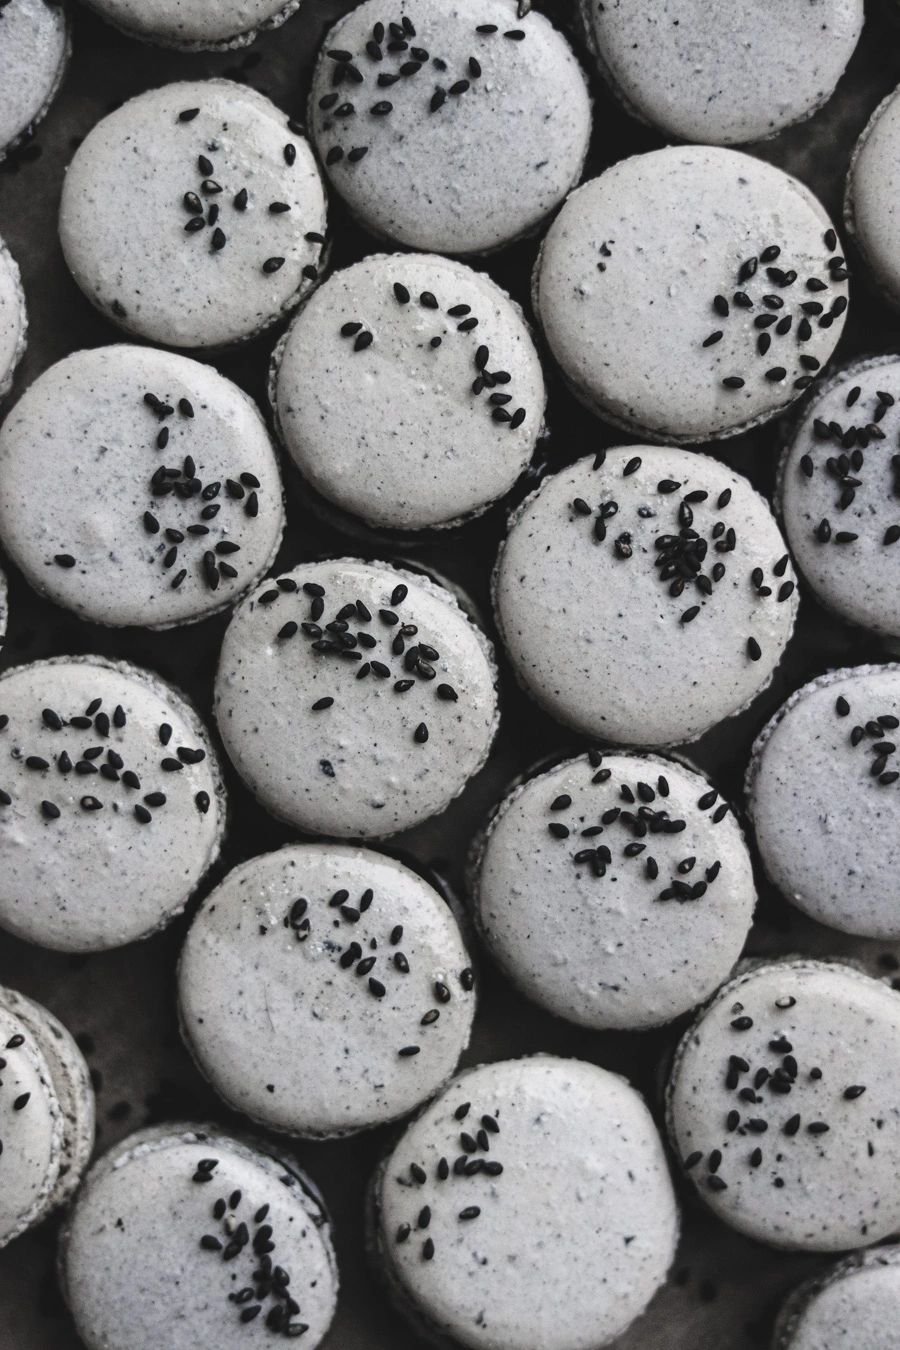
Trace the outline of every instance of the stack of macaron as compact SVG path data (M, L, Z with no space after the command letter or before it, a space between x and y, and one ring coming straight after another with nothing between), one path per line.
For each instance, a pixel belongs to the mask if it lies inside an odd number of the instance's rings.
M177 80L141 84L74 139L58 200L58 242L95 340L24 352L39 266L1 197L0 364L0 545L11 568L16 661L6 662L7 582L0 576L0 961L17 941L83 960L114 948L125 965L160 947L189 1075L209 1108L152 1115L95 1159L91 1078L72 1035L29 995L0 987L0 1248L59 1211L59 1279L85 1350L235 1350L272 1339L348 1345L329 1210L312 1176L350 1159L346 1140L379 1129L364 1191L337 1193L339 1252L361 1250L417 1343L482 1350L578 1350L663 1344L639 1322L667 1282L685 1226L719 1225L774 1250L842 1255L790 1295L774 1329L774 1350L886 1350L897 1343L900 1206L900 993L844 957L854 942L900 943L896 882L900 819L900 510L900 356L838 354L856 284L838 228L789 155L759 143L811 117L833 96L863 30L862 0L805 0L784 13L700 0L578 4L572 34L526 0L406 0L391 13L370 0L329 6L307 84L288 102L190 54L246 47L265 29L279 54L308 9L298 0L87 0L100 41L132 54L125 37L180 50ZM892 203L900 141L900 92L876 107L848 167L844 219L851 256L876 294L900 308L900 227ZM0 0L0 158L49 111L68 57L68 16L52 0ZM818 619L820 634L847 630L842 664L803 652L803 632ZM645 125L644 150L615 134L622 109ZM756 920L758 892L784 922L777 939ZM31 654L23 619L33 613L49 640Z

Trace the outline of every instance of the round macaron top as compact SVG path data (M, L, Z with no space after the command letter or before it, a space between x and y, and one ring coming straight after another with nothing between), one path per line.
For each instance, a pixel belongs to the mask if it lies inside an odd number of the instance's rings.
M468 1040L474 1011L474 979L456 922L444 900L416 874L389 857L351 846L299 845L249 860L230 873L199 910L186 940L179 971L179 995L183 1033L201 1069L229 1104L271 1128L298 1135L337 1136L408 1113L449 1079ZM289 1045L303 1046L300 1061L285 1051Z
M167 345L191 348L223 346L249 338L292 309L316 279L324 238L327 205L314 156L300 129L266 98L247 86L220 79L173 83L134 97L98 123L77 150L64 180L60 213L60 237L68 265L88 299L127 331ZM127 225L108 207L111 201L127 201Z
M285 445L307 481L326 499L380 527L414 530L459 522L482 511L510 489L527 465L542 429L546 395L540 363L520 308L487 277L458 262L429 255L372 256L332 276L302 307L276 360L272 391L276 419Z
M900 1220L900 1111L894 1087L900 1067L900 997L880 982L836 964L798 959L755 966L722 988L682 1040L676 1054L668 1096L669 1127L674 1146L690 1180L717 1216L754 1239L782 1248L833 1251L868 1245L896 1231Z
M900 456L894 452L900 433L900 357L882 356L855 363L836 374L804 410L780 467L779 498L784 529L798 568L821 601L849 621L888 636L900 636L900 548L895 547L900 541Z
M62 1157L63 1119L60 1104L53 1087L49 1068L36 1039L18 1017L5 1004L4 991L0 991L0 1173L0 1248L39 1219L49 1200L58 1175Z
M245 1350L248 1343L300 1338L312 1350L323 1338L335 1312L337 1273L326 1214L303 1176L251 1143L200 1127L169 1125L133 1135L99 1161L88 1175L61 1240L61 1274L64 1292L78 1331L88 1350L187 1350L187 1346L215 1346L219 1350Z
M800 1287L787 1302L776 1326L773 1350L895 1350L897 1325L900 1318L900 1246L889 1245L853 1255Z
M553 716L587 734L615 742L659 746L689 741L750 702L769 681L792 631L798 596L783 539L766 502L744 478L714 459L688 450L631 445L602 451L550 476L516 513L499 555L494 581L495 610L501 634L519 680Z
M896 752L900 722L900 664L834 670L796 691L766 726L755 743L748 778L748 804L762 861L771 879L790 901L819 921L846 932L885 939L900 938L896 883L896 842L900 828L900 755Z
M313 77L309 106L309 129L332 183L357 215L376 232L413 248L457 254L486 253L534 230L579 179L590 135L591 107L584 75L569 45L544 16L533 10L521 18L516 0L407 0L400 20L385 25L378 0L366 0L337 23L326 36Z
M4 150L30 129L43 115L60 82L68 51L67 27L64 7L49 0L7 0L2 9L2 31L0 35L0 159Z
M168 352L123 344L73 353L43 373L13 408L0 429L0 531L6 548L34 587L92 622L164 627L200 619L227 606L255 583L270 564L280 541L283 522L282 490L274 451L258 409L243 391L208 366Z
M579 1060L539 1057L484 1065L461 1074L409 1128L384 1163L375 1184L379 1246L399 1303L406 1303L428 1331L477 1350L592 1350L616 1337L642 1311L665 1276L674 1253L678 1224L676 1205L661 1142L642 1098L621 1077Z
M820 204L799 181L759 159L714 146L671 147L623 160L578 190L568 200L544 240L535 275L535 302L550 349L577 395L606 420L662 440L689 442L729 436L776 415L800 395L830 356L842 331L847 303L847 275L837 236Z
M462 610L452 593L423 575L384 564L338 559L304 564L264 585L237 608L224 637L215 689L216 718L229 758L271 813L303 830L341 836L385 837L442 811L486 760L498 718L493 659L488 640Z
M205 0L89 0L90 5L108 21L130 34L161 45L202 49L241 46L253 39L261 28L272 26L299 4L301 0L217 0L214 5Z
M200 720L179 694L154 674L98 657L61 657L13 668L0 677L0 817L0 925L28 941L59 950L85 951L118 946L149 934L179 911L217 854L224 825L224 798L217 764Z
M6 394L11 386L15 369L25 349L27 330L27 319L24 296L18 265L0 238L0 399Z
M704 777L674 760L659 757L593 752L563 762L516 787L501 804L478 851L474 889L477 922L487 944L504 970L524 993L559 1016L595 1028L644 1028L670 1021L710 995L731 970L743 946L755 903L752 865L741 831L726 802Z
M900 306L900 222L891 206L900 187L900 174L897 167L900 156L900 98L896 89L879 104L859 139L852 158L846 184L845 217L847 228L872 276L881 298L896 306Z
M588 38L602 70L622 99L640 117L682 140L718 144L756 141L810 115L830 97L859 39L864 19L862 0L810 0L796 5L756 6L750 13L740 0L718 2L712 22L707 0L648 0L635 4L602 4L580 0Z

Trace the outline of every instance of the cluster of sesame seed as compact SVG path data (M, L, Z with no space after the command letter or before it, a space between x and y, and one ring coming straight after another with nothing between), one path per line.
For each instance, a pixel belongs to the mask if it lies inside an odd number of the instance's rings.
M217 590L221 579L232 580L238 577L237 569L229 559L240 551L241 546L232 540L222 538L211 548L204 547L212 528L210 524L219 515L223 501L240 505L246 518L254 519L258 516L260 481L254 474L244 470L234 478L205 482L199 477L193 456L185 455L180 466L159 466L151 476L149 484L151 498L158 500L171 496L183 503L193 504L199 518L183 529L162 525L155 511L145 510L142 517L143 528L150 535L162 534L160 560L163 570L170 570L179 558L179 547L189 541L204 544L198 575L209 590ZM151 393L146 393L143 400L162 425L155 439L156 448L163 451L170 443L170 428L164 423L175 414L175 407ZM178 400L178 413L191 422L196 414L188 398ZM187 569L182 567L172 576L171 589L179 589L189 575Z
M844 512L852 506L863 480L860 476L866 463L865 454L871 444L885 441L886 435L880 424L896 401L895 396L886 391L875 391L870 420L844 425L835 419L827 421L820 417L813 419L813 432L818 441L836 444L837 453L828 455L820 467L836 487L835 511ZM829 519L823 516L814 530L814 536L820 544L852 545L860 538L856 531L834 530ZM805 452L799 459L799 471L803 481L812 480L816 471L815 461L809 452ZM900 498L900 453L891 455L892 495ZM883 532L881 542L884 547L900 542L900 523L892 523ZM857 405L862 391L860 385L853 385L846 395L845 405L848 410Z
M456 1186L478 1176L494 1179L503 1174L503 1164L490 1156L492 1139L501 1132L496 1109L493 1114L481 1113L477 1128L463 1129L451 1143L459 1150L453 1161L444 1153L431 1170L431 1177L439 1183L449 1182ZM426 1204L419 1209L414 1222L403 1222L396 1231L395 1242L401 1245L407 1243L414 1233L427 1233L431 1225L432 1209ZM420 1187L429 1180L429 1171L421 1163L412 1163L408 1175L395 1178L402 1187ZM481 1213L480 1205L467 1204L457 1211L457 1220L464 1223L477 1220ZM429 1235L423 1238L420 1250L422 1261L433 1260L436 1251L434 1239ZM465 1102L455 1109L453 1116L455 1122L459 1123L471 1119L472 1107L470 1102Z
M335 132L335 140L325 154L325 164L330 168L340 163L357 164L367 155L370 146L366 143L347 148L340 142L351 134L361 109L341 92L343 86L358 87L367 83L366 70L379 91L389 89L401 82L411 80L430 67L441 76L449 70L448 61L413 43L417 35L413 22L405 15L398 21L375 24L361 50L356 53L341 49L330 49L324 54L332 63L331 90L319 98L318 107L326 116L322 124L323 133ZM475 88L483 73L481 63L473 53L466 58L464 70L448 85L434 81L421 110L436 114L450 102L461 98ZM373 130L371 121L391 117L395 106L388 98L378 98L363 111L369 120L365 136ZM487 23L476 26L475 32L482 39L501 33L498 25ZM523 29L509 29L501 35L511 42L523 41L526 35ZM519 15L525 18L527 8Z
M12 1101L12 1108L14 1112L19 1113L25 1109L31 1097L31 1093L28 1091L15 1095ZM4 1050L9 1051L15 1051L24 1045L25 1041L24 1034L16 1033L5 1043ZM7 1060L0 1054L0 1074L7 1068ZM3 1140L0 1138L0 1157L2 1157L4 1150ZM3 1087L3 1081L0 1077L0 1087Z
M104 744L114 732L123 733L127 723L126 713L119 703L109 715L102 708L102 698L95 698L86 707L83 713L64 718L53 709L44 708L39 715L42 727L58 735L73 730L82 733L91 732L101 743L76 748L71 741L51 761L39 755L26 754L16 745L10 751L10 758L30 772L46 777L54 772L67 781L71 773L78 777L103 779L105 793L123 789L126 802L132 805L133 818L141 825L151 824L153 812L167 805L167 794L159 789L143 792L141 779L114 747ZM168 774L180 772L185 766L201 762L207 757L204 749L178 745L174 754L165 754L160 758L159 769ZM61 807L52 799L42 799L38 810L45 821L54 821L61 817ZM92 813L103 809L106 803L94 794L84 794L78 799L82 812ZM193 798L199 814L207 814L210 804L209 794L201 789ZM160 746L168 747L173 733L170 724L163 723L156 729ZM14 799L10 792L0 788L0 807L10 807ZM3 714L0 718L0 733L9 730L9 717ZM113 800L110 807L115 813L120 813L120 802ZM133 793L142 793L141 800L134 803Z
M246 186L238 187L227 204L224 195L226 189L214 176L216 172L215 164L206 153L200 152L196 161L197 182L183 194L182 205L188 216L183 228L188 235L209 231L209 251L216 254L226 248L228 237L222 225L222 207L227 205L232 213L230 228L238 222L239 217L254 205ZM273 254L260 262L260 272L268 275L278 271L285 265L286 257ZM275 220L292 210L290 203L276 200L267 204L267 213ZM181 110L176 119L179 124L190 125L201 112L199 106ZM289 141L282 147L282 158L289 169L296 163L296 145ZM318 280L318 269L311 263L302 268L302 276L309 281ZM320 247L326 242L318 232L307 232L303 238ZM294 135L302 135L302 128L289 120L288 128ZM213 154L217 146L212 143L205 147Z
M695 1150L684 1159L684 1167L691 1172L705 1161L704 1185L715 1194L727 1190L729 1182L722 1174L723 1162L747 1168L750 1174L757 1174L767 1157L759 1140L771 1133L774 1138L769 1147L769 1159L776 1169L805 1144L815 1147L818 1139L830 1131L830 1124L817 1116L811 1119L796 1109L805 1086L824 1082L823 1070L815 1065L803 1069L794 1044L781 1030L773 1029L767 1039L766 1052L759 1063L748 1054L729 1053L723 1072L724 1089L734 1095L735 1105L725 1114L723 1144L705 1154ZM755 1020L739 1001L731 1006L730 1028L738 1038L754 1029ZM850 1083L836 1088L836 1098L853 1103L867 1091L864 1084ZM795 1008L798 1000L790 994L774 1000L776 1013ZM785 1181L777 1169L771 1183L777 1189L783 1189ZM748 1151L738 1157L739 1140L748 1140Z
M521 406L510 412L507 405L513 402L513 397L506 389L512 378L510 372L503 370L489 371L490 351L487 345L479 344L474 354L475 378L471 387L471 393L477 397L489 390L487 403L493 422L506 425L510 430L516 430L525 422L526 412ZM353 340L353 351L357 353L369 348L374 342L374 334L357 320L349 320L340 325L341 338ZM454 321L456 333L465 335L474 331L479 325L479 318L472 314L470 305L463 303L455 303L446 308L446 315ZM400 281L393 283L392 292L398 305L404 307L414 302L409 289ZM431 291L422 291L418 297L418 305L425 310L440 311L440 303ZM441 347L448 328L445 324L443 333L434 335L428 344L434 350Z
M651 885L659 879L660 871L656 858L646 852L648 835L675 835L687 828L686 820L671 816L664 807L652 803L669 798L670 786L664 775L659 774L654 787L646 781L620 782L618 796L625 806L615 805L600 812L595 823L583 824L592 812L584 811L575 822L565 823L562 814L579 810L570 793L558 794L549 804L548 833L556 840L565 841L576 835L583 840L624 831L629 839L617 856L624 859L642 859L644 877ZM699 900L720 875L721 862L717 859L702 870L703 878L692 883L683 879L694 872L697 862L696 856L687 856L676 864L676 873L656 895L658 901L676 900L680 903ZM587 866L595 877L603 878L615 863L610 843L579 848L570 858L576 868ZM711 825L718 825L730 811L727 802L718 800L718 790L710 789L697 800L697 810L710 813ZM592 748L587 756L591 786L610 784L612 770L603 766L602 752Z
M372 888L366 888L357 902L352 903L348 889L340 888L324 902L326 910L336 911L331 918L331 927L351 926L355 936L342 948L330 942L319 943L316 955L333 955L341 969L350 972L369 995L380 1002L389 994L385 981L402 979L409 975L412 968L409 959L400 946L405 930L401 924L391 925L387 938L382 932L382 947L389 948L386 954L379 947L379 939L371 930L365 931L362 918L371 908L375 898ZM305 943L312 933L310 901L300 896L290 904L283 920L284 927L293 931L298 942ZM440 1019L441 1006L452 1002L453 994L445 979L435 979L432 984L432 1002L418 1022L420 1029L432 1026ZM467 966L457 976L464 993L474 989L474 972ZM408 1043L398 1049L398 1058L404 1059L416 1057L423 1048L417 1043ZM260 928L261 935L268 931L264 926Z
M791 379L794 390L801 391L810 386L821 364L818 358L799 349L813 337L814 329L827 330L846 310L848 303L845 293L834 294L835 288L849 276L843 257L835 253L838 243L835 231L829 228L822 239L829 255L821 269L827 276L810 275L805 279L802 292L791 290L800 281L796 269L775 264L784 261L782 246L772 243L741 263L736 273L736 288L728 295L720 292L713 297L711 307L719 323L702 341L703 348L715 347L725 335L720 323L729 319L735 311L757 311L752 324L756 330L755 355L764 361L762 378L774 384ZM793 348L771 366L769 352L773 345L790 334L793 338ZM745 372L729 372L720 381L725 389L738 390L747 384ZM825 292L830 292L832 298L829 306ZM797 298L805 291L807 299Z
M272 1225L266 1221L271 1207L266 1203L255 1210L248 1221L237 1216L244 1197L239 1189L231 1192L228 1197L219 1197L212 1206L212 1217L219 1225L218 1232L206 1232L199 1239L201 1250L220 1256L222 1263L230 1263L248 1255L255 1268L251 1271L248 1283L227 1295L228 1299L238 1310L238 1319L241 1324L250 1324L262 1315L266 1330L289 1339L300 1338L308 1329L308 1325L298 1320L302 1309L290 1291L291 1273L273 1261L276 1243ZM205 1158L199 1161L191 1180L196 1184L209 1184L214 1181L219 1159Z
M415 640L419 628L412 622L403 623L396 611L407 597L408 587L402 582L395 585L390 598L390 607L380 607L377 616L386 661L364 656L379 648L378 638L368 627L377 621L361 599L341 605L331 620L325 620L325 587L313 582L302 583L302 589L291 577L276 579L275 588L261 594L257 603L264 606L273 604L284 595L302 591L309 601L308 617L301 621L290 620L279 627L276 638L285 644L299 635L307 640L307 649L318 659L327 658L355 666L355 678L385 680L398 673L392 687L395 694L404 695L414 688L436 680L435 664L440 658L440 652L430 644ZM436 683L435 694L440 701L457 702L458 692L447 682ZM412 736L415 744L425 744L429 738L429 728L424 721L417 724ZM322 696L311 705L312 712L324 712L334 705L334 696Z
M897 750L896 742L885 739L885 734L900 729L900 717L893 713L881 713L861 724L854 725L849 735L850 744L855 748L861 745L870 753L869 774L881 786L891 786L900 780L900 772L889 767ZM839 695L835 702L835 713L840 718L849 717L851 710L850 704L845 696Z
M723 557L736 549L738 540L735 528L719 518L709 526L705 538L695 527L695 508L709 501L711 495L706 489L693 489L676 497L684 484L673 479L662 479L656 485L657 494L666 500L675 517L670 532L659 535L654 540L655 556L653 564L670 597L680 598L687 587L694 586L702 599L680 611L678 621L683 625L693 622L701 612L703 599L713 596L715 586L725 577L727 570ZM571 520L592 519L591 539L598 545L606 542L620 508L615 496L608 496L594 508L580 495L570 503ZM780 583L777 589L766 584L763 568L752 568L749 580L753 594L764 601L774 594L777 603L784 603L794 593L795 583L791 579L783 580L790 557L784 553L772 566L773 575ZM622 531L611 541L613 557L622 560L633 559L635 548L631 531ZM745 654L752 662L761 659L762 650L756 638L751 635L746 639ZM732 501L732 490L726 487L715 499L714 510L725 512ZM641 469L642 459L635 454L622 468L621 477L628 478ZM641 519L656 519L660 512L646 503L637 509ZM606 465L606 451L599 451L593 463L594 472ZM719 557L707 573L704 566L711 547Z

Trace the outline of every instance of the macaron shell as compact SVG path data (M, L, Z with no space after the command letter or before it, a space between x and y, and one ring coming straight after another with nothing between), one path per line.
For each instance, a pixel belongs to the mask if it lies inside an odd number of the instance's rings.
M538 1057L482 1066L461 1075L406 1131L375 1180L379 1248L397 1299L409 1301L432 1333L477 1350L589 1350L607 1344L641 1312L663 1279L674 1253L679 1220L661 1143L642 1099L623 1079L581 1061ZM452 1163L468 1133L487 1135L489 1162L501 1162L501 1174L450 1175L442 1182L435 1170L442 1155ZM425 1168L426 1181L416 1182L413 1167ZM424 1247L430 1240L434 1254L423 1260ZM407 1224L412 1231L400 1242L397 1237ZM485 1114L500 1130L482 1125ZM549 1280L554 1297L545 1296Z
M45 0L11 0L3 9L3 27L0 48L0 157L40 120L55 95L65 69L69 48L67 24L64 10L61 5Z
M0 785L13 801L0 808L0 862L5 880L0 894L0 923L17 936L57 950L88 951L117 946L150 934L181 910L220 847L224 826L224 793L217 764L200 721L181 697L158 677L138 668L96 657L70 657L9 669L0 680L0 707L9 720L0 733L0 751L5 764ZM85 728L70 725L97 698L103 698L101 712L110 719L119 704L127 714L125 727L101 727L93 715ZM41 716L45 707L68 723L57 731ZM141 786L135 790L123 777L127 771L137 774ZM165 746L160 739L160 727L173 728ZM99 746L103 752L93 760L84 753ZM74 765L105 765L93 773ZM109 758L109 752L123 761L117 770ZM72 767L59 764L64 751ZM162 792L165 802L146 799ZM83 805L93 799L103 806Z
M125 344L76 352L43 372L11 410L0 429L0 530L6 548L34 588L91 622L164 628L206 617L241 597L269 567L280 542L284 517L281 484L275 454L259 412L245 392L207 366L175 354ZM74 565L64 568L53 563L58 555L73 557Z
M604 74L627 106L638 116L680 139L710 144L735 144L768 138L785 127L809 117L831 96L859 39L864 18L862 0L800 0L798 4L773 7L763 2L749 8L738 0L718 0L713 22L705 0L649 0L645 3L596 4L596 0L581 0L581 13L588 40Z
M315 490L344 509L382 528L415 530L458 523L482 511L510 490L528 463L542 428L546 396L540 363L520 308L486 276L454 261L431 255L376 255L333 275L302 307L278 355L273 381L274 409L283 442L303 475ZM486 367L503 375L503 383L486 384Z
M219 347L248 339L294 308L313 283L325 229L326 207L324 192L311 149L302 136L289 128L287 116L255 90L229 80L177 82L139 95L100 121L78 148L65 177L60 208L60 236L66 260L78 284L93 303L128 332L168 345L189 348ZM127 189L130 203L127 231L107 206ZM220 209L217 224L192 233L184 227L214 205ZM188 190L200 198L201 214L183 200ZM287 212L270 212L272 202L287 204ZM248 193L246 206L240 205L242 191Z
M217 0L213 5L204 0L88 0L89 4L107 21L130 35L158 45L194 50L231 49L249 45L262 29L277 27L299 8L301 0L243 0Z
M274 1158L229 1136L174 1125L134 1136L90 1172L62 1239L61 1264L64 1291L79 1333L89 1350L187 1350L206 1343L222 1350L242 1350L252 1333L240 1312L255 1300L236 1305L228 1296L251 1283L251 1273L260 1261L251 1244L264 1225L275 1244L273 1259L291 1275L289 1293L301 1306L294 1320L306 1323L304 1343L315 1348L324 1335L334 1314L337 1280L326 1217L297 1177L290 1177ZM247 1224L251 1242L224 1265L228 1214ZM212 1213L215 1201L239 1193L238 1204L220 1221ZM196 1184L197 1164L206 1159L218 1161L209 1184ZM277 1301L269 1296L260 1302L257 1335L268 1331L263 1321ZM223 1248L208 1250L199 1244L202 1236L217 1236ZM269 1211L258 1223L252 1218L264 1204ZM127 1304L130 1316L123 1320L121 1310Z
M8 393L12 385L15 370L25 350L27 335L27 318L24 293L18 266L1 238L0 241L0 400Z
M884 355L857 362L836 373L805 409L781 463L778 496L783 523L796 564L822 603L850 622L890 637L900 636L900 507L896 495L897 472L885 447L896 445L900 431L900 407L892 401L900 398L900 359Z
M378 60L366 49L384 15L376 0L366 0L329 30L312 80L308 119L311 135L335 189L370 229L409 247L450 254L486 253L533 231L580 178L590 134L591 104L584 75L569 45L544 16L533 9L522 18L515 0L408 0L403 9L404 37L385 33ZM331 52L348 53L361 81L342 83L343 55L332 57ZM397 72L411 60L418 66L385 89L376 77ZM347 102L359 110L354 118L340 111ZM431 102L440 88L446 96L437 107ZM407 47L392 51L389 43L406 40ZM415 53L428 52L430 68ZM350 156L366 147L362 158Z
M3 1062L0 1094L0 1248L41 1219L51 1206L61 1167L64 1121L47 1062L35 1039L14 1012L6 1007L4 990L0 997L0 1058Z
M784 1307L776 1325L773 1350L893 1350L900 1311L900 1247L889 1245L852 1256L799 1288Z
M900 186L897 164L900 153L900 99L896 90L879 104L862 133L853 154L847 178L844 207L845 224L861 256L881 299L895 307L900 306L900 221L892 205Z
M480 853L474 890L477 924L491 951L518 988L557 1015L594 1028L644 1028L670 1021L711 994L737 962L748 931L756 898L750 856L739 826L725 801L706 779L668 758L600 753L566 761L524 783L504 800L490 824ZM604 845L613 855L609 864L582 855ZM656 828L663 815L683 828L677 832ZM599 834L586 835L603 821Z
M518 679L551 715L585 733L617 743L662 746L687 742L748 704L768 683L792 632L798 599L784 543L766 502L743 478L711 458L684 450L636 445L610 449L597 469L590 456L548 478L514 515L495 570L493 591L496 620ZM660 540L676 539L685 528L700 534L704 548L701 571L711 577L717 564L725 570L707 595L691 584L674 595ZM703 501L686 501L694 492L706 494ZM752 581L758 567L763 573L759 586Z
M179 997L183 1034L199 1066L229 1104L272 1129L316 1137L344 1134L407 1114L450 1077L469 1038L474 1008L469 961L455 922L445 902L420 878L392 859L366 850L328 845L288 847L242 864L207 898L190 929L179 965ZM303 1043L302 1063L285 1054L286 1040ZM254 1045L252 1063L247 1060L246 1045ZM243 991L237 1004L229 991ZM415 1044L416 1055L400 1053Z
M605 420L656 440L689 443L734 435L783 411L811 382L811 374L827 362L842 331L847 301L846 269L828 264L839 255L829 220L820 204L799 181L761 160L715 146L670 147L625 159L572 194L544 238L534 277L535 306L549 346L574 393ZM821 305L819 314L808 315L800 305ZM777 325L790 319L790 330L782 334Z
M895 878L895 843L900 822L900 765L895 762L896 725L900 720L900 665L862 666L827 673L795 692L764 728L754 746L748 777L748 804L763 865L776 886L794 904L820 922L843 931L881 939L900 937ZM877 722L880 716L890 719L888 727Z
M829 1252L865 1246L894 1233L900 1223L900 1111L892 1088L900 1067L900 999L894 991L844 965L792 958L755 967L724 986L685 1035L677 1051L668 1090L667 1113L672 1143L698 1194L719 1218L756 1240L785 1249ZM770 1074L754 1089L757 1074L764 1068ZM739 1095L746 1089L756 1092L752 1103ZM739 1122L733 1127L730 1112L738 1112Z
M306 831L362 838L388 836L444 809L486 760L498 719L493 660L488 640L463 612L450 592L421 575L384 564L340 559L303 565L263 586L238 607L224 636L215 691L216 718L228 755L244 779L271 813ZM336 659L336 653L311 650L311 641L330 640L298 628L318 617L332 623L344 605L362 601L372 618L350 622L351 638L359 631L375 646L357 645L362 661ZM405 641L439 650L434 677L413 675L392 649L404 623L419 629ZM357 670L376 661L389 673L357 678ZM401 679L413 679L413 687L398 693L394 686ZM311 596L302 587L324 587L325 597ZM391 607L394 593L407 593ZM322 613L311 601L323 599Z

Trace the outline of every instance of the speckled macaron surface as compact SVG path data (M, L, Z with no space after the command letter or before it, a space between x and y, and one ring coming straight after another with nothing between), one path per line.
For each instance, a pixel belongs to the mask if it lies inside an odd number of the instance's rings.
M397 254L370 257L332 276L305 304L289 332L273 373L274 409L283 442L308 483L331 503L380 527L414 530L462 522L507 493L528 464L543 426L545 391L540 363L520 308L487 277L458 262L433 256Z
M72 1037L49 1012L17 992L0 987L0 1205L0 1248L40 1220L72 1194L86 1166L94 1138L94 1102L86 1065Z
M900 1222L900 1110L894 1089L900 1067L900 999L894 991L849 967L799 958L756 966L724 987L683 1039L676 1054L668 1095L669 1127L675 1151L698 1193L719 1218L751 1237L779 1248L834 1251L866 1246L895 1232Z
M769 681L792 631L798 597L783 538L766 503L743 478L711 458L681 449L626 445L584 459L546 479L514 516L494 574L494 601L499 629L519 681L550 714L585 733L618 743L657 746L687 742L749 703Z
M896 90L878 105L856 146L847 179L845 201L845 221L880 298L896 307L900 305L900 218L894 205L900 185L900 174L897 167L900 154L900 98Z
M847 273L837 236L820 204L800 181L758 159L715 146L668 147L621 161L571 195L544 240L535 273L535 303L550 349L575 394L603 418L656 439L689 442L726 437L773 417L794 401L828 360L841 333L847 304Z
M900 458L892 452L900 434L900 358L886 355L858 362L835 374L805 411L783 456L779 479L779 505L784 529L798 568L821 602L848 621L887 636L900 636L900 501L896 495L900 481Z
M282 488L274 451L258 409L243 391L208 366L168 352L124 344L76 352L44 372L9 413L0 431L0 532L6 549L36 589L92 622L160 628L204 618L239 598L268 569L280 541L283 522Z
M663 1279L673 1257L678 1224L675 1200L660 1140L643 1100L624 1079L585 1062L537 1055L528 1059L484 1065L463 1074L412 1124L386 1160L374 1184L378 1247L396 1300L420 1328L476 1350L592 1350L614 1339L644 1308Z
M486 760L498 718L493 660L489 642L464 612L451 592L422 575L385 564L339 559L305 564L263 586L236 609L223 641L215 689L215 715L228 755L248 785L273 814L303 830L345 837L385 837L444 810Z
M375 0L366 0L327 33L314 75L309 102L309 130L335 189L368 228L409 247L454 254L484 253L533 231L579 180L590 134L591 108L584 76L569 44L536 9L521 17L516 0L409 0L391 19Z
M769 876L790 901L822 923L850 933L881 938L900 938L900 908L895 879L896 843L900 826L900 761L896 752L900 723L900 665L851 667L825 674L794 693L763 730L755 744L748 776L748 802L761 858Z
M86 1350L185 1350L190 1345L245 1350L248 1344L298 1339L313 1350L324 1337L334 1314L338 1279L327 1216L305 1176L254 1144L205 1127L170 1125L133 1134L98 1162L88 1176L61 1241L61 1277L65 1296Z
M0 156L43 117L60 83L68 55L68 33L64 7L49 0L7 0L0 13Z
M864 19L862 0L798 0L788 5L756 5L750 9L740 0L717 0L714 11L702 0L579 0L586 34L601 70L625 104L643 119L680 139L708 144L731 144L761 140L812 114L830 97L859 39Z
M594 1028L644 1028L667 1022L707 998L730 972L741 951L752 918L755 896L750 855L729 805L706 778L670 758L591 752L553 767L515 788L497 809L475 858L473 889L478 927L499 964L521 991L557 1015Z
M300 845L255 858L237 867L205 901L188 934L179 969L179 996L183 1034L200 1067L228 1103L266 1126L292 1134L322 1136L342 1134L397 1118L434 1093L453 1072L469 1037L474 1010L474 979L456 922L444 899L416 874L387 856L347 845ZM302 1057L286 1054L287 1044L302 1044Z
M6 395L11 387L15 369L25 350L27 333L27 318L24 293L17 264L0 238L0 400Z
M224 824L224 797L216 762L199 718L172 688L146 670L96 657L60 657L10 669L0 679L0 926L29 941L58 950L87 951L118 946L149 934L179 912L218 851Z
M59 228L65 258L82 291L104 314L132 334L169 346L199 348L223 346L248 339L291 310L316 281L324 237L326 210L324 191L310 146L284 113L254 90L225 79L173 83L137 96L97 123L76 152L63 183ZM126 221L109 209L110 201L127 202Z
M773 1350L892 1350L896 1343L898 1322L900 1318L900 1248L895 1244L883 1246L852 1256L799 1288L786 1304L776 1327Z
M198 50L239 47L251 42L261 29L277 26L298 8L301 0L218 0L214 4L206 0L88 0L91 6L105 19L128 34L160 45Z

